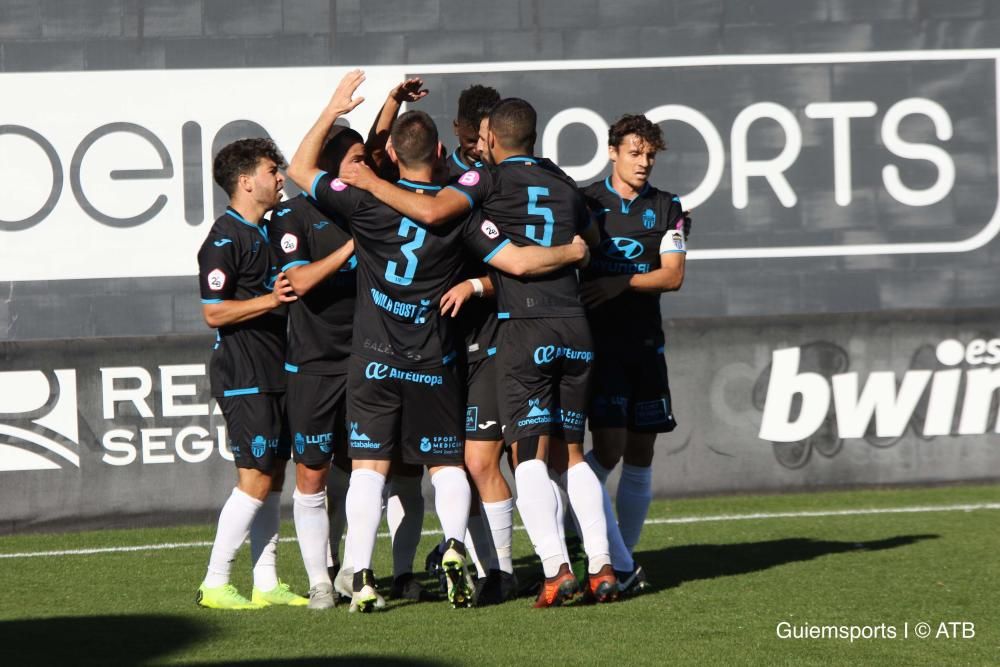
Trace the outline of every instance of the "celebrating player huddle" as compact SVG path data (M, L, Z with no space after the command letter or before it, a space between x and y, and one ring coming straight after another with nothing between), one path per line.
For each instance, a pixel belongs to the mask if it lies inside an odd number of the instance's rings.
M427 468L444 539L427 558L454 608L499 603L517 595L511 551L514 501L499 466L504 450L513 471L517 509L545 574L534 606L558 606L578 596L601 604L648 586L632 556L651 498L651 465L655 435L675 428L667 382L659 293L681 287L689 220L677 197L649 186L648 177L663 140L659 128L641 116L624 116L610 130L611 176L582 190L550 160L534 156L536 113L529 103L478 85L462 92L455 127L461 145L446 157L431 117L414 109L396 117L401 102L415 102L426 94L417 78L392 90L368 140L333 123L363 101L353 97L365 76L356 70L346 75L288 166L287 175L304 190L304 196L281 202L283 157L268 139L241 140L222 148L213 165L215 181L230 195L230 206L214 225L198 255L204 319L219 330L211 365L212 390L223 411L238 472L237 486L223 508L198 604L211 608L256 609L275 604L331 608L338 594L351 598L350 611L370 611L385 605L375 586L372 557L386 492L394 562L393 597L424 598L411 572L424 512L419 477ZM275 574L279 500L287 458L295 459L294 522L310 587L308 599L294 594ZM254 590L247 600L229 582L231 561L249 534L254 574ZM572 573L566 527L578 534L587 558L582 582ZM603 481L623 457L617 520ZM590 417L595 449L584 455L584 424ZM337 553L345 516L347 529L342 566Z

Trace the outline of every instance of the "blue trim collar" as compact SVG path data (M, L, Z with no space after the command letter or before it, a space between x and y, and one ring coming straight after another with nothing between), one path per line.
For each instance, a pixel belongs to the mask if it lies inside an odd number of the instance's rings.
M467 171L471 168L464 164L458 156L458 148L450 155L452 159L458 167L460 167L463 171Z
M633 199L627 200L618 193L611 184L610 175L605 178L605 185L608 191L609 191L619 198L621 205L621 213L628 214L632 204L648 192L651 187L647 181L642 188Z
M432 184L412 182L404 179L398 179L397 184L410 188L437 191L442 189L441 186L436 186Z
M267 241L269 241L266 225L258 225L247 220L231 207L227 206L225 213L236 219L238 221L248 226L255 228L263 237Z
M511 156L501 161L501 163L516 162L526 163L537 164L537 159L533 157L529 156Z

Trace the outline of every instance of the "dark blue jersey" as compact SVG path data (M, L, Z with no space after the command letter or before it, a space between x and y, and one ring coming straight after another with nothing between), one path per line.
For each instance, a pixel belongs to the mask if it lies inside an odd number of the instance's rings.
M518 246L533 244L548 246L569 244L572 238L589 224L589 215L584 201L574 182L549 160L527 156L510 157L498 165L473 166L449 186L466 196L473 208L480 207L485 218L496 224L502 233ZM579 296L579 286L575 268L567 266L542 276L516 277L494 271L490 272L496 290L500 318L574 317L585 315Z
M290 371L318 375L331 375L348 372L346 363L350 354L357 286L356 281L357 259L353 255L340 270L314 286L308 293L289 305L289 324L286 368ZM271 215L270 240L281 271L323 259L351 239L346 225L323 214L311 198L304 194L279 204Z
M467 362L474 362L495 354L499 327L497 316L497 303L495 298L472 298L463 305L456 319L456 324L459 334L464 341L465 353L464 357ZM482 168L482 163L476 162L468 166L459 155L457 148L447 159L447 166L449 170L449 183L456 182L470 167ZM481 278L488 274L487 266L474 256L469 256L463 266L458 277L459 282L470 278Z
M679 198L671 193L659 190L647 183L633 200L625 200L611 187L610 177L587 186L583 191L600 230L600 245L582 274L584 281L598 277L646 273L661 268L661 254L686 252L683 230L675 229L684 212ZM594 334L604 333L626 335L641 338L663 336L659 293L626 291L588 312Z
M456 355L451 317L441 317L439 309L441 296L454 284L463 260L463 245L470 248L481 261L487 261L508 242L495 227L472 216L445 225L427 226L415 222L383 204L367 192L350 187L326 174L320 174L313 188L314 196L322 210L336 217L349 220L358 258L358 294L353 345L353 354L400 368L429 368L452 362ZM435 196L440 186L399 180L398 187L429 196Z
M469 169L474 166L481 167L481 163L477 162L469 164L460 156L457 147L446 159L446 164L448 171L448 181L452 182L456 180L461 176Z
M203 304L218 303L228 300L246 300L272 292L278 271L277 262L271 251L267 226L251 223L230 207L215 221L198 254L200 291ZM284 391L285 383L284 360L287 317L285 308L281 307L249 320L219 328L210 366L212 396L234 396L259 393L279 393Z

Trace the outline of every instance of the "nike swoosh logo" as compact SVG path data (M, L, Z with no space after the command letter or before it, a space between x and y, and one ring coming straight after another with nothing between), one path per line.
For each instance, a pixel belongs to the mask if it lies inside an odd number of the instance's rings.
M214 242L215 247L221 247L226 246L224 245L234 242L230 239L227 238Z

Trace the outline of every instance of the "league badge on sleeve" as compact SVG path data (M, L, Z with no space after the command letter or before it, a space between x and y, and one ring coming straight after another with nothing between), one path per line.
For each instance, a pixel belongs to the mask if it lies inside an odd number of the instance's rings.
M471 187L477 185L480 179L480 176L478 172L474 170L468 170L457 181L462 185Z
M484 220L481 226L481 230L489 239L494 240L498 238L500 234L500 232L496 225L490 220Z
M213 269L207 276L207 284L212 291L218 291L222 290L226 282L226 274L220 269Z
M349 186L338 178L334 178L330 186L335 192L340 192L347 189Z
M293 252L298 248L298 239L293 233L285 233L280 240L280 246L286 254Z

